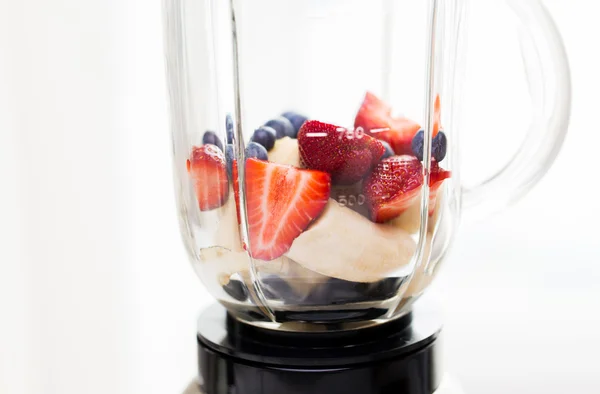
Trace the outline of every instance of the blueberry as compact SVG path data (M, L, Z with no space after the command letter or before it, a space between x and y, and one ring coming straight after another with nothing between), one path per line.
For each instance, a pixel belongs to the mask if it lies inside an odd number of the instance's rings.
M317 305L342 304L353 302L361 302L385 300L394 297L397 293L401 283L398 278L387 278L375 283L363 283L353 282L332 278L322 285L315 288L310 294L307 300L310 304Z
M275 142L275 136L276 132L270 127L264 126L255 131L252 137L251 141L255 142L261 145L269 152L274 146Z
M436 160L437 162L441 162L446 157L447 151L447 138L444 132L441 130L433 140L432 145L432 155Z
M230 114L226 114L226 140L227 144L232 144L233 142L234 133L233 128L233 122L232 118Z
M245 154L246 152L246 158L257 158L257 159L266 161L268 160L268 156L267 151L263 146L255 142L250 142L246 147Z
M248 293L245 284L238 280L230 280L227 285L223 286L223 290L229 295L236 300L241 301L246 301L248 297Z
M368 301L365 295L367 288L367 284L353 282L332 278L323 284L313 289L308 298L309 303L316 305L320 305L341 304L351 302L359 302Z
M276 134L276 138L279 139L283 138L287 136L293 138L296 134L295 129L291 122L287 118L283 117L278 117L280 118L273 119L267 122L264 126L270 127L275 130Z
M389 144L389 143L386 142L381 140L380 142L382 143L385 148L385 152L382 158L382 160L393 156L395 155L395 153Z
M223 150L223 145L220 139L215 132L211 131L206 131L203 137L202 141L204 145L209 144L217 146L222 152Z
M444 132L440 131L434 139L433 137L432 146L432 157L436 159L439 162L443 160L446 156L447 150L447 138ZM412 141L411 147L413 152L417 158L421 161L423 160L424 135L424 131L420 130L415 136Z
M270 275L261 280L263 293L268 300L280 300L287 304L302 304L304 300L304 297L296 292L294 290L286 280L276 275Z
M232 169L234 158L234 156L233 145L229 144L226 147L225 151L225 155L227 167L228 174L230 179L232 178Z
M413 138L411 145L412 152L414 153L417 158L421 161L423 160L424 136L424 130L420 130Z
M383 300L391 298L396 296L404 280L400 278L387 278L377 282L369 284L366 290L366 294L369 300Z
M304 116L294 112L289 111L282 114L282 116L286 118L291 122L294 127L294 133L293 138L296 138L298 132L302 126L308 119L308 118Z

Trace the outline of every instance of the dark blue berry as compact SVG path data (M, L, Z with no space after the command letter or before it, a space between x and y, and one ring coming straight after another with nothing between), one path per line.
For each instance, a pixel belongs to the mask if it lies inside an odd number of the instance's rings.
M268 300L278 300L282 301L286 304L293 304L297 305L303 303L305 297L295 291L285 279L275 275L270 275L261 280L263 293Z
M234 139L233 122L232 118L230 114L226 114L226 143L228 144L232 144Z
M395 153L391 147L387 142L380 140L380 141L383 145L385 148L385 152L381 160L386 159L395 155Z
M434 139L433 137L432 146L432 156L436 161L441 162L446 157L447 149L447 138L444 132L440 131ZM423 160L424 135L424 131L422 130L417 133L413 139L411 147L413 152L417 158L421 161Z
M238 280L230 280L227 285L223 286L223 290L229 295L236 300L244 302L248 297L248 293L245 284Z
M203 137L202 141L204 145L209 144L217 146L222 152L223 150L223 146L222 142L215 132L211 131L206 131Z
M283 116L269 121L264 125L270 127L275 130L276 134L276 138L279 139L283 138L287 136L293 138L296 134L295 129L291 122Z
M228 174L230 179L232 178L232 169L234 158L234 154L233 145L229 144L226 147L225 151L225 155Z
M441 162L446 157L447 151L447 138L444 132L440 131L437 135L433 140L432 145L432 155L436 160L437 162Z
M257 159L266 161L268 160L268 156L267 151L263 146L255 142L249 142L247 146L246 147L245 154L246 152L246 158L257 158Z
M304 116L294 112L289 111L282 114L282 116L286 118L291 122L294 127L294 133L293 138L297 137L298 132L302 126L308 119L308 118Z
M413 154L417 157L419 161L423 161L424 136L424 130L420 130L413 138L411 145L411 147Z
M375 283L362 283L352 282L334 278L331 279L319 286L315 287L308 296L306 301L311 304L318 305L340 304L352 302L362 302L388 299L394 297L397 293L402 282L396 278L387 278Z
M275 142L275 136L276 132L270 127L264 126L255 131L252 137L251 141L255 142L261 145L269 152L274 146Z

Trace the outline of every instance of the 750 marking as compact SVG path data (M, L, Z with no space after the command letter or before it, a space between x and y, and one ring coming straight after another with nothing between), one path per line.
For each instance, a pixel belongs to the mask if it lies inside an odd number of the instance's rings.
M338 132L338 139L341 140L345 138L349 140L357 139L361 139L365 136L365 132L364 128L360 127L353 129L347 129L342 127L338 127L336 131Z

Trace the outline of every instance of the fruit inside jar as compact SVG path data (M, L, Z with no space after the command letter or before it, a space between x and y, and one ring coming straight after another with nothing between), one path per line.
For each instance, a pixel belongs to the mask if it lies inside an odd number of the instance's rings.
M428 224L424 230L421 216L422 194L425 181L423 161L424 132L418 123L405 117L394 117L390 106L368 91L351 128L310 119L296 112L286 112L258 127L246 143L244 155L236 155L245 161L242 189L239 167L229 130L225 142L208 130L202 137L203 145L194 146L186 165L200 215L217 213L218 223L214 236L214 245L200 249L196 268L211 292L231 310L255 320L261 314L257 305L267 306L278 321L346 322L372 320L395 313L412 298L419 296L431 280L431 273L424 271L430 256L433 235L439 217L444 183L452 174L442 167L447 151L447 138L441 127L440 99L436 99L429 181ZM424 234L424 252L418 261L419 238Z

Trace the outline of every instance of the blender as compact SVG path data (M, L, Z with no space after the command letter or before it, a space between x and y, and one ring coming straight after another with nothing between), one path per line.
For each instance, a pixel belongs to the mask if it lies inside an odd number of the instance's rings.
M505 1L520 23L532 108L531 123L522 127L526 136L521 147L503 169L475 188L461 186L460 171L461 87L465 77L465 33L468 14L468 0L165 0L166 43L176 197L183 241L195 271L218 302L200 315L197 336L199 375L187 392L213 394L330 393L417 394L454 393L445 378L440 356L442 323L438 306L421 297L436 276L455 235L462 210L474 210L479 216L496 211L524 195L546 172L557 155L566 134L570 109L570 83L568 63L557 28L539 1Z

